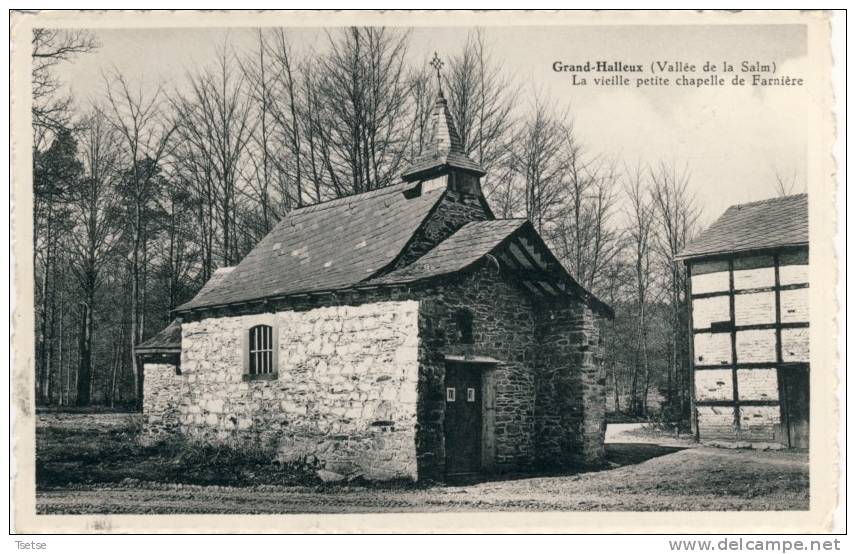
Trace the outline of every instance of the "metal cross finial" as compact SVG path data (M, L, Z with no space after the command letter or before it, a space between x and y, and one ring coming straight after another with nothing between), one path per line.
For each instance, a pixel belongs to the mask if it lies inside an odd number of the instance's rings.
M441 80L440 71L444 64L444 63L438 56L437 52L435 50L434 57L430 63L436 70L438 85L438 90L442 96Z

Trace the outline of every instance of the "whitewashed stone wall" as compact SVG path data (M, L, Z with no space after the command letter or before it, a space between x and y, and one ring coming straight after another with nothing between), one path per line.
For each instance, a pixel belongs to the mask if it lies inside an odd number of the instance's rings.
M776 333L774 329L749 329L736 332L736 347L737 359L739 363L761 363L768 362L775 363L777 358L776 353Z
M756 442L774 442L776 439L776 430L780 423L780 410L779 406L740 406L740 439Z
M418 371L417 301L390 301L351 306L337 306L269 314L211 318L182 324L182 375L171 383L157 378L152 383L154 397L178 396L177 422L183 432L224 440L239 436L273 445L282 461L304 462L347 477L362 476L372 479L417 478L415 437ZM278 326L278 379L243 381L243 332L258 323ZM152 415L163 402L150 405Z
M808 274L809 267L808 264L808 254L807 250L796 250L798 251L786 252L781 254L779 259L780 267L779 271L780 275L780 284L784 285L793 284L809 283Z
M692 301L693 305L693 329L706 329L710 328L712 323L719 322L730 322L730 307L729 296L716 296L707 298L695 299Z
M738 294L734 296L735 308L735 324L739 326L744 325L769 324L776 322L775 293L773 292Z
M703 294L715 292L729 291L729 273L726 265L724 270L701 274L693 274L691 278L692 294Z
M794 329L783 329L781 333L782 343L782 358L784 362L809 362L809 328L796 328Z
M694 335L694 352L696 365L719 365L730 364L732 358L730 333L698 333Z
M778 388L777 371L775 368L763 369L737 369L738 391L740 401L774 401L779 399Z
M780 284L782 285L801 284L808 283L808 265L781 265L779 271Z
M800 288L802 289L784 290L780 292L781 312L781 321L784 323L801 322L809 322L809 288Z
M776 329L738 329L742 326L768 325L776 322L776 292L764 288L773 288L777 282L773 255L737 256L733 261L734 309L736 364L770 364L770 367L736 369L738 407L703 404L728 402L734 399L733 381L730 369L704 369L695 371L695 399L703 405L697 407L698 425L702 440L740 440L758 443L782 441L781 407L775 404L779 400ZM730 332L711 333L703 332L694 334L694 365L718 365L731 363ZM728 262L723 260L698 262L692 266L692 293L699 294L729 291ZM726 322L730 319L728 295L693 299L693 329L709 329L713 323ZM779 290L779 311L782 323L806 323L809 317L809 292L807 288ZM808 283L808 251L790 251L779 254L779 283L783 286ZM781 329L782 362L809 362L809 330L805 328ZM738 409L739 426L735 425L735 409Z
M734 422L734 408L729 406L699 406L697 409L699 434L702 440L706 441L721 440L734 440L736 434Z
M696 400L701 401L729 401L733 400L733 386L732 371L729 369L725 370L700 370L695 372L695 390Z
M750 257L748 265L761 264L761 263L770 264L766 267L758 267L743 269L737 269L737 262L735 262L734 279L734 286L735 290L741 290L765 287L772 287L775 283L775 270L773 266L773 262L771 258L755 259Z

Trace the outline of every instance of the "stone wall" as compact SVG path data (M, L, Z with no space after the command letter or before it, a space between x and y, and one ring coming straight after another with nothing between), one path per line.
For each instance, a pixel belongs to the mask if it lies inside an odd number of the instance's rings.
M779 406L740 406L740 429L739 436L741 440L756 442L771 443L776 441L778 435L777 430L781 422Z
M730 322L730 302L728 296L716 296L712 297L702 298L693 300L693 329L709 329L714 323L725 322Z
M477 355L497 359L497 364L483 367L495 389L492 413L484 413L494 434L491 455L485 469L500 472L525 471L534 467L567 467L577 464L600 464L604 459L603 441L605 428L605 377L601 369L598 320L591 310L575 300L538 301L502 274L493 264L484 263L462 281L431 288L420 303L420 431L418 435L420 475L441 476L445 457L443 438L445 356ZM473 344L461 344L456 334L455 313L462 308L470 310L473 316Z
M539 447L538 458L539 465L565 467L578 464L599 465L604 461L605 408L605 374L602 367L602 355L598 317L585 305L570 301L552 303L541 310L538 320L539 351L537 360L539 371L537 402L538 440Z
M445 399L444 395L445 355L479 355L499 359L499 364L483 367L483 371L489 371L495 387L495 413L491 414L495 440L493 462L495 471L525 470L532 467L535 455L534 433L535 427L535 358L537 347L535 332L535 308L529 296L513 284L502 278L495 266L487 265L460 281L432 287L420 303L420 431L418 438L420 457L420 474L433 478L441 478L445 463L444 428ZM456 312L464 307L472 313L473 344L462 344L457 334Z
M181 399L190 394L185 376L178 374L174 365L163 363L146 363L144 369L143 412L145 416L146 428L147 433L152 440L167 436L179 431L180 425L180 413Z
M578 463L600 463L603 458L603 435L605 418L604 377L601 371L597 316L574 299L542 305L491 264L485 262L469 274L414 288L385 289L351 296L309 297L290 305L274 304L275 313L193 318L183 323L182 375L175 375L173 366L146 366L148 419L166 432L177 429L212 440L249 440L274 447L280 460L307 462L346 477L363 475L369 478L443 479L444 470L445 356L485 355L500 361L483 369L496 394L485 418L493 438L483 456L485 471L525 471L536 466L566 467ZM277 325L279 371L277 380L243 381L242 332L255 324ZM473 314L473 344L461 344L455 314L463 307Z
M745 325L768 324L776 321L775 293L771 291L767 292L739 294L734 296L735 312L735 325L740 326Z
M736 432L734 410L734 406L697 406L698 430L700 438L704 442L720 440L736 440Z
M782 357L784 362L789 363L805 363L809 362L809 328L796 328L794 329L783 329L781 333L782 345Z
M737 363L775 363L777 358L776 351L776 331L773 329L749 329L736 332L735 337L737 359Z
M774 368L754 368L752 369L737 369L737 376L739 400L744 401L771 401L779 399L777 370Z
M695 372L695 396L697 401L729 401L733 400L733 378L731 369L715 370L699 370Z
M423 186L443 186L447 188L438 204L429 216L426 222L414 236L408 245L406 250L395 264L395 269L409 265L469 222L486 220L488 215L479 196L458 193L452 188L448 187L448 181L453 176L441 176L423 183Z
M148 413L150 420L177 403L162 400L166 397L179 397L175 416L183 431L213 440L249 440L276 448L279 460L304 462L347 477L362 475L370 479L417 478L415 449L417 386L417 301L398 301L324 307L301 311L209 318L182 324L182 375L170 378L160 367L147 366ZM245 381L243 363L243 332L257 324L277 326L279 339L279 369L277 379Z
M729 265L727 261L718 260L693 263L692 268L691 285L693 294L703 294L717 292L728 291L730 286Z
M731 343L731 338L730 333L726 332L708 333L696 333L694 336L694 353L696 365L730 365L732 360Z

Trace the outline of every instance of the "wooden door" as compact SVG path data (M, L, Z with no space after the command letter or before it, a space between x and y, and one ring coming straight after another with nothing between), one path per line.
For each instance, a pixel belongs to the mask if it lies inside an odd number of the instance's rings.
M464 364L448 364L446 368L445 387L445 436L446 470L447 476L471 474L479 472L481 468L482 397L481 372L476 366Z
M787 433L788 445L793 448L807 449L809 445L809 374L808 368L800 367L786 367L779 370L782 383L782 407Z

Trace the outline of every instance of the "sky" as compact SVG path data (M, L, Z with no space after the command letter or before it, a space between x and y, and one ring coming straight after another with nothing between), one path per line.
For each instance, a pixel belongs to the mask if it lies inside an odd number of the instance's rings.
M587 149L632 164L665 161L690 168L692 189L703 210L702 223L710 223L730 205L775 196L775 173L796 178L798 193L806 190L807 130L810 97L805 87L612 87L591 85L594 74L588 74L589 87L572 86L570 73L553 71L553 63L574 64L604 60L649 66L654 61L687 62L700 66L706 61L738 65L743 61L777 64L776 76L810 77L804 25L752 25L614 26L589 25L542 27L483 27L491 58L522 85L521 103L531 102L537 92L570 109L578 138ZM79 102L100 97L104 90L102 74L115 68L147 90L161 85L168 90L184 86L186 73L211 62L224 39L237 50L254 46L256 30L248 28L136 29L99 29L95 31L102 48L61 67L59 72ZM472 28L463 27L412 27L409 55L413 63L426 63L436 50L441 58L459 51ZM310 51L323 48L327 37L323 28L289 28L290 41L299 50Z

